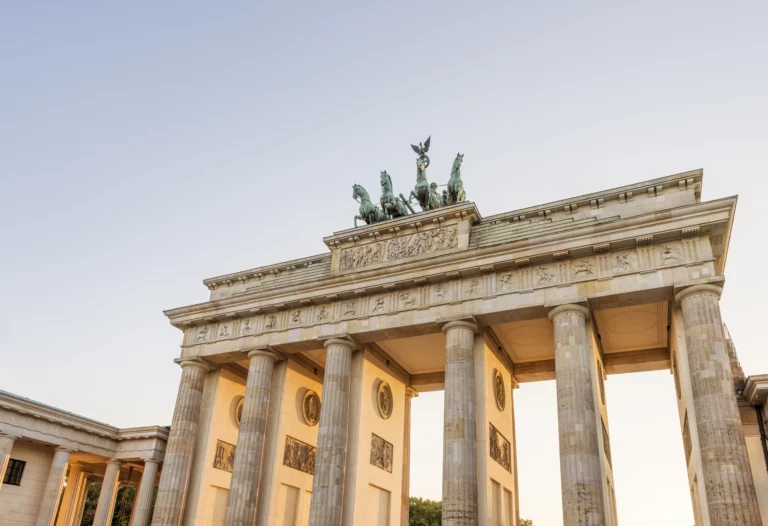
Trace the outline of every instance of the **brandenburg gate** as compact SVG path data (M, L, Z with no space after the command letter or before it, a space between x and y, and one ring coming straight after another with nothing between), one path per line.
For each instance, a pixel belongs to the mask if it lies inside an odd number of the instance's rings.
M411 200L396 197L387 205L392 180L382 172L382 204L371 213L367 191L355 185L363 225L324 237L327 253L208 279L209 301L165 311L172 324L183 331L180 384L152 522L153 526L206 525L406 525L408 514L411 401L419 392L444 390L443 525L518 525L519 508L513 391L522 383L556 379L564 525L617 526L605 382L607 375L669 369L674 378L680 423L696 525L761 525L761 514L741 422L719 303L737 198L701 201L702 172L697 170L487 217L464 195L456 160L451 180L442 196L435 184L413 190L422 211L402 210ZM427 146L419 146L419 182L428 164Z

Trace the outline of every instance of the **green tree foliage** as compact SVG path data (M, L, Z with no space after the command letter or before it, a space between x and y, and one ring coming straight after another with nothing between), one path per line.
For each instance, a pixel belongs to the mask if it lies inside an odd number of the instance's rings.
M118 491L111 526L129 526L130 518L134 503L137 491L136 486L130 485L124 485Z
M92 526L99 496L101 488L101 483L92 482L88 484L82 522L80 526Z
M124 485L118 489L116 501L112 519L111 526L128 526L129 524L131 511L136 497L137 487L130 485ZM101 484L97 482L93 482L88 485L81 526L92 526L98 502L99 495L101 490Z
M409 526L441 526L442 518L442 509L441 502L422 498L410 497L409 512Z
M441 502L422 498L410 497L409 512L409 526L441 526L442 516L442 506ZM519 521L519 526L534 526L533 520L527 519L521 519Z

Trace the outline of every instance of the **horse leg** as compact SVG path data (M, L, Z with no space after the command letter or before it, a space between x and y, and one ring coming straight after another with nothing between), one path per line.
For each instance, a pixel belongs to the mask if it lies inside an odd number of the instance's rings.
M362 216L355 215L354 218L354 226L356 227L358 226L357 221L359 219L363 220Z

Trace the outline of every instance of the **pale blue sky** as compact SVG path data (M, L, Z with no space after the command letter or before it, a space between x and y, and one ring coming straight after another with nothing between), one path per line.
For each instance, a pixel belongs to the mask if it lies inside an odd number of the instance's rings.
M5 2L0 7L0 170L3 198L0 215L2 298L0 302L0 388L120 426L170 423L180 370L171 360L179 354L180 333L168 324L161 310L206 300L202 278L327 251L320 238L351 225L356 209L349 186L359 182L377 195L379 171L387 168L399 193L413 185L414 156L408 145L432 135L430 177L444 183L457 150L465 154L463 173L468 195L485 215L701 167L705 168L704 199L740 194L722 309L748 374L768 372L764 348L764 249L768 102L768 5L764 2L522 3L308 3L196 5L188 2L110 5L78 2ZM671 377L660 372L610 378L607 385L619 514L623 526L692 524ZM554 383L526 385L516 392L522 513L544 526L561 524ZM415 401L413 494L440 498L441 395L432 393Z

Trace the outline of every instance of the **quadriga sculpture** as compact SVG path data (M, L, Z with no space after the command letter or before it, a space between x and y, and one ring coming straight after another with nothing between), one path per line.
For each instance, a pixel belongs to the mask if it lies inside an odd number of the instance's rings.
M431 140L431 135L423 144L421 143L417 146L412 144L411 146L415 153L419 155L417 159L417 181L413 191L411 191L408 199L416 198L421 208L425 211L431 209L430 204L430 185L427 179L426 170L430 163L430 158L426 155L429 149Z
M357 228L357 220L360 219L366 222L366 224L371 224L385 220L387 218L383 211L373 204L367 191L361 186L353 183L353 198L360 203L359 214L354 217L354 224Z
M392 218L396 218L405 216L409 214L409 208L403 200L395 196L393 192L393 187L391 178L386 171L382 171L380 175L381 187L382 194L380 199L381 207L384 212L384 214Z
M430 160L426 155L418 157L417 162L417 182L408 199L415 198L423 210L427 210L431 209L430 204L430 186L426 176L426 169L429 165Z
M450 205L460 203L466 201L466 195L461 178L460 171L461 165L463 161L463 154L458 153L454 161L449 181L447 186L448 198L448 204Z

